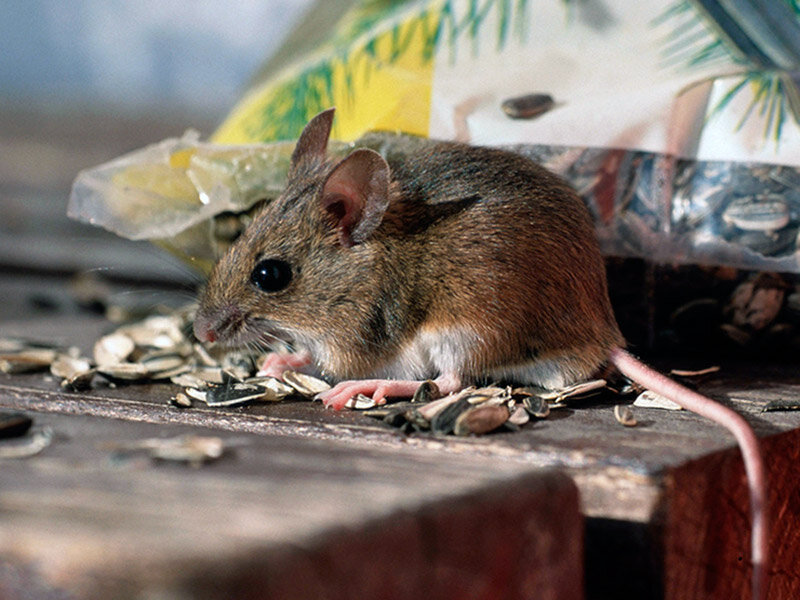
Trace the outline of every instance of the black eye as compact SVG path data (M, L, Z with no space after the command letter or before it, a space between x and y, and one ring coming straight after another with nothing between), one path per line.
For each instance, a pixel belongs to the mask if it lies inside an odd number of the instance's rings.
M292 278L292 273L291 266L287 262L275 259L267 259L259 261L251 274L250 281L261 290L265 292L276 292L281 290L288 286Z

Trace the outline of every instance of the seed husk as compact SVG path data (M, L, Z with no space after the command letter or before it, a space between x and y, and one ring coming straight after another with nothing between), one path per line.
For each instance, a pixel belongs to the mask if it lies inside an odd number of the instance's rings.
M467 388L459 392L450 394L442 398L430 402L416 409L422 418L429 422L433 420L439 412L440 412L448 406L468 396L475 388Z
M553 390L543 395L545 399L553 403L560 403L567 399L584 399L595 395L605 388L607 382L603 379L582 382L557 390Z
M154 459L167 461L184 462L197 466L203 463L218 459L223 455L225 447L222 439L215 436L189 435L171 439L160 439L149 447L150 454Z
M147 368L138 363L115 363L111 364L105 364L97 366L97 372L113 381L117 380L122 381L138 381L147 377L148 373Z
M14 412L0 411L0 439L4 439L24 436L31 427L33 423L33 419L24 413Z
M441 398L441 393L437 384L431 380L426 380L418 387L413 396L411 402L421 403L428 402Z
M193 387L197 388L202 387L208 384L221 384L227 379L221 368L206 367L193 370L170 377L171 382L184 387Z
M373 408L377 405L374 399L370 397L363 394L358 394L351 398L346 402L345 407L358 410L365 410Z
M510 414L508 408L504 405L488 405L484 404L470 408L459 415L455 421L453 428L453 432L456 436L479 435L493 431L508 421Z
M74 377L76 373L80 373L90 370L92 366L89 358L73 357L66 354L59 354L50 365L50 372L55 376L64 379Z
M309 375L295 371L287 370L282 373L283 381L291 386L301 395L308 397L313 397L320 393L330 390L331 386L325 381Z
M193 466L200 466L204 463L220 458L224 454L225 444L221 438L214 436L186 435L172 438L148 438L131 443L113 444L108 447L117 452L127 453L142 450L146 451L153 459L158 460L188 463Z
M8 353L0 354L0 371L9 374L14 374L27 373L47 370L52 362L56 359L57 353L54 349L42 349L34 348L32 349L25 349L19 352Z
M456 400L448 404L441 410L436 413L434 417L430 419L430 428L435 433L446 435L454 432L457 420L466 411L474 406L468 402L469 394L456 394Z
M167 349L187 342L182 330L182 320L178 314L172 315L154 315L146 318L136 323L121 327L116 332L127 336L137 345L143 347Z
M633 403L633 406L645 408L655 408L671 410L682 410L682 407L673 401L650 390L646 390L640 394Z
M201 402L206 402L207 390L200 389L191 387L187 387L184 391L186 395L193 399L203 401Z
M205 401L208 406L234 406L248 403L260 400L265 401L277 401L276 396L270 390L265 387L250 384L240 383L234 383L232 384L211 386L206 390Z
M630 406L624 405L615 405L614 412L615 419L624 426L629 427L635 427L638 423Z
M488 402L498 403L507 401L510 397L510 389L492 386L475 389L468 397L469 403L475 405L481 404Z
M800 410L800 400L796 399L791 400L776 400L770 401L762 408L762 412L791 411Z
M247 378L244 383L261 386L271 391L274 395L276 401L282 400L287 397L293 395L296 389L274 377L263 376Z
M193 404L191 398L182 392L178 392L176 395L171 398L169 403L173 406L179 408L191 408Z
M525 405L520 404L515 406L509 417L508 422L513 424L517 426L522 426L528 423L530 419L530 415L524 406Z
M93 351L94 360L97 365L102 366L121 363L127 360L134 351L136 346L133 339L123 333L116 332L111 334L104 336L95 343Z
M539 419L543 419L548 417L550 413L550 404L543 398L539 396L527 396L523 398L522 403L525 409L529 414L531 416Z
M139 358L138 362L145 366L148 372L152 376L161 373L167 373L176 369L184 368L185 361L183 357L174 353L164 353L158 352L145 355Z

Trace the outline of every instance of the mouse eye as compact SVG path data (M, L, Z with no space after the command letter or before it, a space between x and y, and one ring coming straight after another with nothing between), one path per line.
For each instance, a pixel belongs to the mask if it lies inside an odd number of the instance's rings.
M250 281L261 290L265 292L277 292L287 287L292 279L292 273L291 266L285 261L274 259L265 259L258 262L251 274Z

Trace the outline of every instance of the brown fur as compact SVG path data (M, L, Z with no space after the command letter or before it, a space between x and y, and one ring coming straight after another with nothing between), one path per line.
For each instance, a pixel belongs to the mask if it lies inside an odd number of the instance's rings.
M420 331L436 332L466 325L479 333L476 344L464 349L460 375L466 379L479 377L491 369L545 359L568 357L586 377L604 362L610 349L623 343L608 301L605 273L589 213L577 195L558 177L519 155L498 150L422 140L414 142L415 152L390 153L391 179L388 207L379 224L363 241L346 248L338 234L336 218L321 207L320 196L326 179L336 165L324 159L319 151L321 136L318 123L311 135L302 137L295 152L295 164L285 193L266 207L215 268L203 296L197 319L200 331L213 330L221 340L236 343L260 338L266 330L284 337L314 341L320 368L339 379L368 377L393 361ZM266 295L250 283L250 274L260 259L275 257L291 263L296 274L289 287Z

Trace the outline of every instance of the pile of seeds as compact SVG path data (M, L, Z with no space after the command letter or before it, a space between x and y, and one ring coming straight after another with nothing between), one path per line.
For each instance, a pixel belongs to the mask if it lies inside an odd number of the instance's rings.
M188 408L192 406L192 400L199 400L210 406L236 406L256 402L278 402L291 397L312 400L317 394L331 388L326 382L311 376L293 371L285 371L282 376L282 380L273 377L261 376L251 376L244 378L237 378L226 370L205 369L200 371L188 372L172 378L173 383L185 386L184 391L177 394L171 399L171 404L181 408Z
M0 339L0 370L11 373L48 370L60 379L62 388L71 391L90 389L99 375L112 387L136 382L169 381L183 388L170 398L170 404L179 408L189 408L199 401L211 407L231 407L254 403L269 403L292 399L311 400L331 387L325 381L299 372L285 371L280 378L258 376L257 367L264 357L255 354L204 347L191 336L192 308L185 308L169 314L152 315L140 321L122 326L95 341L92 358L82 356L77 348L63 348L17 339ZM582 383L557 391L531 387L470 387L442 398L434 382L424 382L410 401L378 405L371 398L360 394L344 405L405 431L429 431L439 435L478 435L492 431L516 430L533 419L545 419L550 411L601 393L625 393L601 379ZM629 412L617 411L617 420L628 427L636 424Z
M606 380L593 380L555 391L532 387L519 388L491 386L479 388L470 387L440 398L435 383L429 381L422 384L410 402L402 402L376 407L370 398L359 396L352 400L353 407L366 409L364 414L379 419L406 432L419 431L430 431L436 434L461 436L478 435L498 430L516 430L533 419L544 419L550 414L550 410L566 407L570 401L587 399L609 389Z

